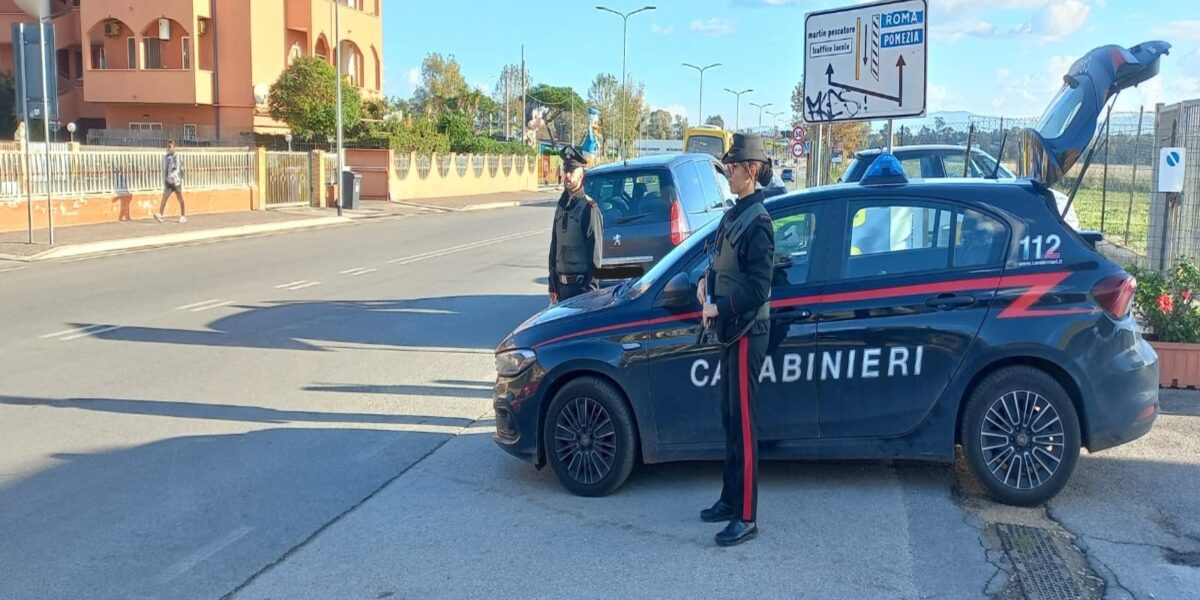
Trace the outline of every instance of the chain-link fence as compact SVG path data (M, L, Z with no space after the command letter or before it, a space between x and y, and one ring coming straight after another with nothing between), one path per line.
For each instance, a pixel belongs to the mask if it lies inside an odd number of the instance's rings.
M1124 262L1159 268L1184 255L1200 258L1200 165L1193 166L1200 157L1200 100L1169 106L1148 107L1138 112L1112 113L1108 128L1098 130L1093 159L1086 173L1082 172L1087 152L1054 188L1068 195L1075 191L1073 205L1082 229L1102 232L1112 256ZM896 121L893 148L917 145L968 145L1000 159L1004 168L1017 177L1023 176L1026 129L1037 126L1037 118L971 117L957 122L934 118L917 125ZM1184 193L1177 195L1155 193L1157 166L1161 147L1185 147L1189 158ZM849 148L841 164L833 163L828 145L821 153L826 182L836 182L854 157ZM873 121L863 143L865 148L886 147L886 125Z

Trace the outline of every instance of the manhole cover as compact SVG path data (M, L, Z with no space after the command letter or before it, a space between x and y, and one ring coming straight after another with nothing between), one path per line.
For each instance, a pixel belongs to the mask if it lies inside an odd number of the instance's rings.
M995 524L996 533L1014 569L1017 580L1027 600L1074 600L1083 596L1058 548L1058 544L1050 531L1040 528L1009 524Z

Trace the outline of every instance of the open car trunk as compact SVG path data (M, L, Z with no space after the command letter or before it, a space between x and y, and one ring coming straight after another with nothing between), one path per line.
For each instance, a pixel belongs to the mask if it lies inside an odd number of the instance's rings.
M1116 45L1105 45L1092 50L1074 63L1064 77L1064 85L1049 106L1036 127L1027 131L1024 172L1032 179L1040 182L1048 187L1061 180L1078 161L1097 131L1097 120L1108 101L1121 90L1137 85L1157 75L1159 71L1159 59L1169 51L1170 44L1162 41L1149 41L1127 49Z

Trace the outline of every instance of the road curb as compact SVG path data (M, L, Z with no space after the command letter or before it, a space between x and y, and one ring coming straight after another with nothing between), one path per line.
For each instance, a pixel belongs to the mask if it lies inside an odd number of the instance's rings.
M31 256L0 255L0 258L22 262L34 262L116 252L128 250L170 246L202 241L234 238L267 233L291 231L351 223L355 220L347 217L324 217L318 218L222 228L189 232L75 244L56 247Z
M507 201L486 203L462 206L441 206L402 201L394 201L398 204L418 208L437 211L444 213L458 213L521 207L524 206L544 206L554 204L558 200L548 199L544 200L538 199L539 200L516 201Z

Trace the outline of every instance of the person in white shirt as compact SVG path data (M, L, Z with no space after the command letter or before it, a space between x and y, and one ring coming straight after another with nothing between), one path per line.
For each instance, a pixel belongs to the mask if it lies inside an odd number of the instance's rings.
M154 216L157 221L163 222L165 210L172 192L177 196L180 207L180 214L179 223L187 223L185 203L182 188L183 167L181 157L176 152L174 140L169 140L167 147L168 151L163 161L164 184L165 188L159 210Z

